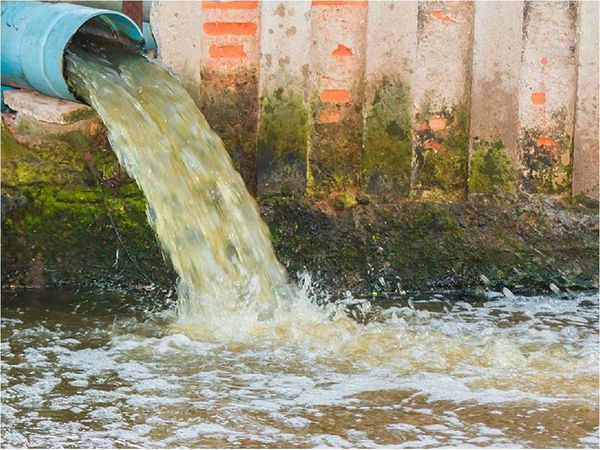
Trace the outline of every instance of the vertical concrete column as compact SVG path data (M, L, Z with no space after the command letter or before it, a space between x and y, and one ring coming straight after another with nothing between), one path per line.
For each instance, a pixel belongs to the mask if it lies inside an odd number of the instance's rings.
M369 3L367 33L365 125L363 154L361 172L361 186L365 191L377 194L388 194L406 196L410 193L410 182L412 151L412 117L413 107L412 96L416 54L417 12L417 2L379 1Z
M473 31L474 6L472 2L453 2L434 1L419 3L417 35L417 57L415 91L415 102L416 106L414 126L412 188L414 196L426 199L440 199L451 200L463 198L466 192L467 174L470 81Z
M310 82L312 112L315 122L310 141L309 158L309 188L314 192L329 190L353 188L358 185L363 135L363 123L362 108L364 101L364 78L367 14L367 2L359 1L311 1Z
M307 95L310 29L310 2L294 1L270 1L261 3L261 17L260 104L257 163L258 193L285 192L303 194L306 188L308 134L309 119Z
M150 15L151 27L159 48L159 57L173 72L179 76L186 88L197 104L200 104L200 76L201 16L201 11L198 2L180 1L153 1Z
M598 87L599 81L599 2L584 2L579 5L578 30L578 74L573 156L572 189L572 196L584 195L598 199L599 167L599 137L598 133L599 113Z
M557 2L527 1L525 5L523 24L524 34L519 101L520 132L519 139L519 149L523 173L522 182L525 191L535 193L570 193L570 157L572 144L573 124L577 70L576 63L576 3L564 1Z
M200 45L201 63L201 81L200 85L201 103L200 107L210 124L222 138L249 190L254 193L256 189L256 147L258 112L259 31L260 19L259 1L203 1L194 3L201 11L201 21L202 37Z
M504 2L500 1L485 1L477 0L475 4L474 33L472 72L470 131L469 193L479 193L512 192L515 188L515 178L520 172L518 148L519 108L519 83L522 43L523 1Z

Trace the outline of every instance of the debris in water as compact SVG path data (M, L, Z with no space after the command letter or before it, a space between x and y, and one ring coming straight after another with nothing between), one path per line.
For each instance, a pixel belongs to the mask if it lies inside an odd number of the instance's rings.
M508 288L504 287L502 290L503 293L505 297L511 299L515 298L514 294Z

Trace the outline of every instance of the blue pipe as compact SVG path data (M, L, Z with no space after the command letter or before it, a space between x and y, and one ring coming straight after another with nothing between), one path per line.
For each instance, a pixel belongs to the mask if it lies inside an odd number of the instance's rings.
M153 35L150 22L145 21L142 23L142 27L144 38L144 46L146 51L157 51L157 44Z
M74 100L64 77L63 64L65 50L72 37L86 24L110 33L116 40L126 43L135 43L141 47L144 39L142 32L130 18L118 12L65 3L27 2L1 1L0 5L1 11L1 80L3 85L34 89L46 95Z

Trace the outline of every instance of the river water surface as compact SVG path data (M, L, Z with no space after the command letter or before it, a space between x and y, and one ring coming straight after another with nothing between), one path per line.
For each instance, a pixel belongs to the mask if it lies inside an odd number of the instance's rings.
M458 296L428 295L383 302L340 301L318 320L309 306L296 308L296 316L275 318L266 325L252 319L226 325L232 327L219 333L203 324L183 323L171 307L139 300L123 293L101 294L34 290L4 293L2 303L2 447L235 447L378 447L501 446L520 447L598 447L598 295L466 298Z

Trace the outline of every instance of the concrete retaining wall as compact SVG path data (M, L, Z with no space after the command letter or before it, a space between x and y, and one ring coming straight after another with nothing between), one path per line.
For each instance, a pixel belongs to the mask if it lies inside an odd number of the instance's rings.
M308 193L318 197L361 190L383 196L447 200L461 200L467 193L528 192L568 196L598 194L598 2L482 1L469 2L333 1L226 1L178 2L154 1L151 19L159 47L159 57L184 80L211 124L220 133L250 189L262 194L285 193Z

